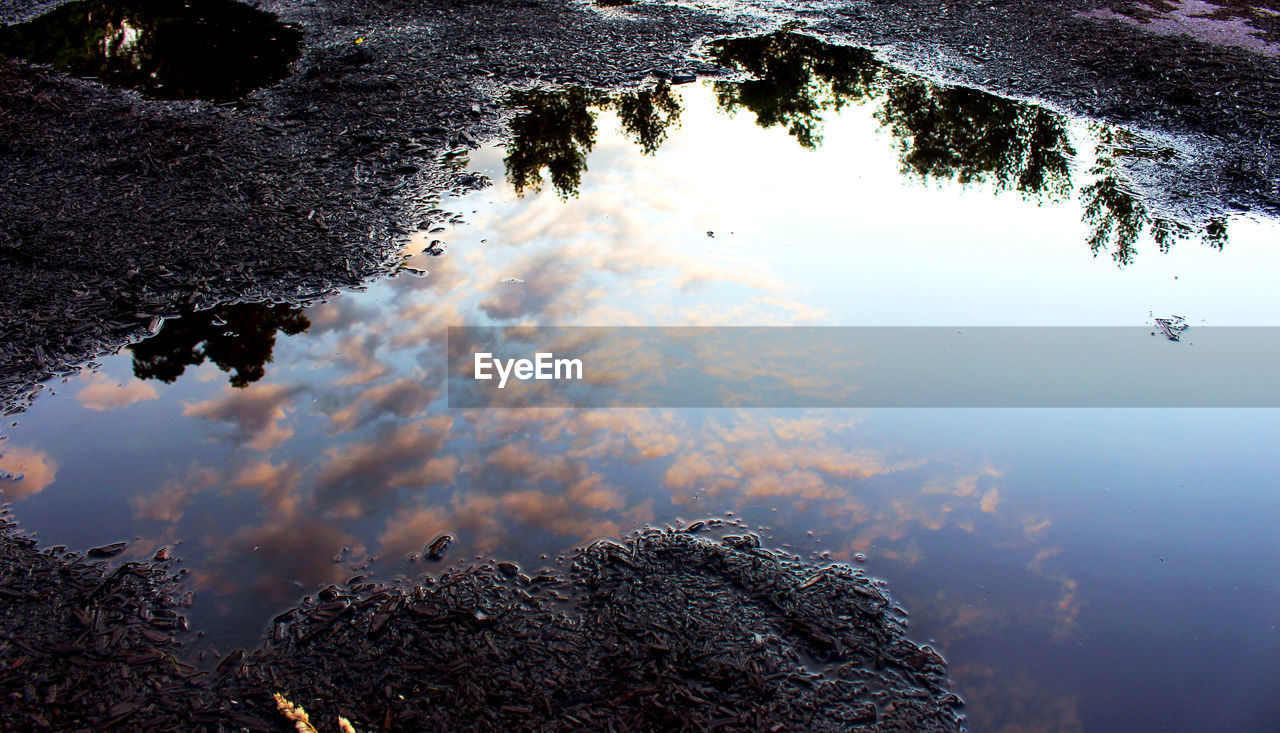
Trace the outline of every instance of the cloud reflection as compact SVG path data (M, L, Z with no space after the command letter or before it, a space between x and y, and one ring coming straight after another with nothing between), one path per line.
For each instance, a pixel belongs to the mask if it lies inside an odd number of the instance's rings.
M57 474L58 466L56 461L47 453L41 450L26 447L16 446L14 447L0 447L0 496L7 502L18 501L36 494L52 484Z
M285 425L285 408L303 388L299 386L288 386L273 384L261 384L238 391L227 391L222 396L186 406L183 411L184 416L195 417L217 422L227 423L233 426L232 439L257 450L267 451L277 446L295 434L293 429Z
M114 382L100 374L95 374L87 380L87 385L76 394L76 401L88 409L96 411L106 411L130 405L138 402L157 399L158 394L154 386L136 378L122 383Z

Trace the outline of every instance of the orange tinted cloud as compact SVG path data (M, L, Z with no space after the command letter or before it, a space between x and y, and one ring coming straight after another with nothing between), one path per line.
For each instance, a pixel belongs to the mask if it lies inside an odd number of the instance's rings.
M457 467L456 460L436 459L448 436L453 422L450 416L439 416L417 423L409 423L382 431L375 441L341 446L329 450L327 459L315 477L314 482L324 501L331 502L344 498L363 504L387 495L394 489L419 487L427 483L450 480Z
M158 393L151 384L135 378L130 379L123 383L117 383L101 374L93 374L86 381L86 386L77 393L75 399L83 406L94 411L105 411L133 404L137 402L158 399Z
M390 415L403 419L410 418L418 414L435 398L437 391L425 385L422 377L406 377L393 382L368 388L355 397L348 405L330 416L333 432L346 432L376 419L382 415Z
M179 521L192 498L202 491L219 483L220 475L212 469L198 467L190 471L182 480L167 483L158 490L148 494L137 496L131 499L136 517L156 521L172 523Z
M0 489L5 501L17 501L38 493L54 482L57 471L57 464L53 458L43 451L22 447L12 447L0 451L0 470L9 473L16 478L0 478Z
M285 407L302 388L294 386L259 383L239 390L228 389L222 397L187 405L183 412L184 416L192 416L233 425L232 439L246 444L255 449L265 451L275 447L293 435L293 430L280 424L285 417Z

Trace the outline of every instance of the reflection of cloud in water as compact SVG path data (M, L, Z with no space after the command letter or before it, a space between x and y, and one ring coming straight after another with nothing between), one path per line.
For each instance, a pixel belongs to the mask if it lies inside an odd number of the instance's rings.
M335 433L347 432L385 415L403 419L414 417L419 414L435 399L437 391L424 385L421 376L401 378L393 382L369 387L352 399L342 408L330 415L332 428Z
M76 394L76 400L86 408L97 411L105 411L130 405L138 402L157 399L158 393L151 384L135 378L120 383L99 374L89 377L87 385Z
M527 199L518 206L504 206L483 223L499 242L521 243L479 247L455 254L473 275L451 291L463 294L462 286L481 288L479 311L490 318L545 324L585 323L618 325L648 323L699 324L794 322L794 318L820 318L826 312L797 300L798 291L747 254L724 252L711 259L702 251L705 227L699 212L716 207L687 200L700 194L662 184L671 171L654 168L655 180L644 186L644 210L635 210L626 199L628 188L646 180L644 163L633 171L628 160L624 187L606 175L592 181L591 196L574 202L571 215L553 196ZM734 298L732 309L711 308L697 295L707 296L711 287ZM508 277L519 277L524 283L502 283ZM667 215L654 219L655 209Z
M556 320L581 313L591 301L578 285L584 274L578 262L562 257L563 252L555 251L549 253L536 255L514 264L513 268L520 273L525 282L520 284L507 283L480 303L479 309L492 319L500 321L518 320L523 318Z
M243 528L231 537L210 538L209 546L217 548L218 570L198 578L197 585L230 599L247 593L255 596L255 603L267 602L279 606L294 602L300 594L300 588L327 583L341 583L346 573L345 567L331 561L331 554L342 547L356 545L356 539L332 523L299 510L282 516L273 516L260 526Z
M1037 731L1057 733L1076 733L1085 729L1080 710L1080 693L1064 685L1045 685L1042 678L1020 671L962 663L950 665L949 672L966 697L966 715L974 730L986 730L1013 733L1020 731Z
M380 428L376 438L369 442L353 443L328 449L325 461L315 474L313 482L320 497L329 502L329 510L336 510L340 516L359 517L373 501L389 496L396 488L414 488L453 481L458 465L457 458L452 456L437 457L449 435L454 421L449 416L438 416L420 422Z
M153 492L134 496L131 502L137 517L158 522L175 523L180 521L187 506L194 497L201 492L220 483L221 478L218 472L210 468L195 467L179 480L168 482Z
M307 309L306 313L311 323L310 334L316 336L333 331L342 331L374 321L379 310L371 304L362 303L358 298L348 297L338 297L330 302Z
M258 450L270 450L294 435L292 428L282 424L286 416L284 408L302 388L297 386L289 387L273 384L261 384L248 387L242 390L224 392L222 397L208 400L186 406L183 412L184 416L197 417L217 422L231 423L236 427L231 438Z
M21 479L5 478L0 473L0 497L7 502L17 501L41 492L54 481L57 473L57 463L50 455L43 451L24 447L5 447L5 443L0 443L0 471Z
M297 490L301 477L301 471L296 464L274 464L269 461L264 460L254 462L239 470L230 481L234 486L258 491L261 497L263 506L273 513L284 514L293 514L298 505L299 497Z
M443 533L458 533L476 551L493 551L501 534L501 526L497 519L498 498L488 496L471 496L455 499L446 506L406 506L398 508L387 520L385 526L377 541L381 552L388 557L402 556L421 552L426 543Z
M383 338L376 330L366 330L360 333L346 333L332 354L333 362L346 369L346 374L337 382L341 386L370 384L388 373L389 367L376 357L376 353L382 344Z
M863 479L908 467L909 463L888 466L882 457L870 451L847 448L840 439L841 430L849 424L843 419L836 419L822 428L822 420L806 417L795 421L780 417L758 418L749 413L738 412L732 420L713 421L699 434L691 436L663 476L663 485L672 491L685 492L697 489L714 496L741 492L754 497L777 496L807 499L835 499L848 497L848 487L835 482ZM819 478L820 473L831 480Z

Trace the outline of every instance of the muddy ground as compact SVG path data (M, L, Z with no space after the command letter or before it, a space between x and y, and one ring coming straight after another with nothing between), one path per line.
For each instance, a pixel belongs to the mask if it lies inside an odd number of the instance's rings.
M393 268L404 236L447 215L433 208L439 192L484 186L447 156L501 135L510 113L499 103L506 89L549 84L640 85L673 75L719 73L698 52L707 38L770 30L785 22L828 40L873 46L886 57L948 81L968 84L1171 138L1183 155L1176 161L1130 161L1129 179L1155 210L1193 222L1233 210L1279 211L1280 61L1256 50L1146 32L1132 21L1087 19L1083 14L1120 11L1145 18L1160 8L1117 0L958 0L885 0L795 5L789 12L718 12L671 5L638 4L605 10L563 0L361 0L269 0L260 6L305 29L305 47L291 77L236 104L153 101L16 60L0 59L0 396L14 410L38 381L155 329L159 318L236 299L305 299L358 282ZM0 0L0 21L28 19L52 3Z
M904 618L877 584L845 566L818 568L760 548L751 534L708 539L701 521L683 531L645 530L620 543L600 542L570 555L560 567L527 574L505 562L450 572L424 586L383 588L354 579L345 588L331 587L276 617L260 649L232 651L210 671L190 666L185 644L189 638L171 562L127 563L108 569L105 560L37 549L6 526L0 528L0 716L6 728L70 730L293 730L272 699L278 693L303 708L320 731L336 731L340 715L361 731L481 730L960 730L960 700L947 689L945 662L935 651L907 641Z

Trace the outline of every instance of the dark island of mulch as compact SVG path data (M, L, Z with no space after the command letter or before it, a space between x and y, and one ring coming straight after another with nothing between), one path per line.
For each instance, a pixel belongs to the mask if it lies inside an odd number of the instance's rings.
M960 730L959 698L948 691L944 661L935 651L907 641L903 618L878 584L846 566L813 566L761 548L751 534L714 540L688 531L644 530L619 543L601 541L571 555L559 569L528 576L508 562L461 569L414 589L366 585L328 589L276 618L261 647L247 655L234 651L210 674L182 663L182 621L166 591L168 573L163 566L130 563L111 569L77 555L44 551L5 528L0 545L0 716L10 728L64 730L293 730L272 699L276 692L305 709L318 731L336 731L342 715L358 730Z

